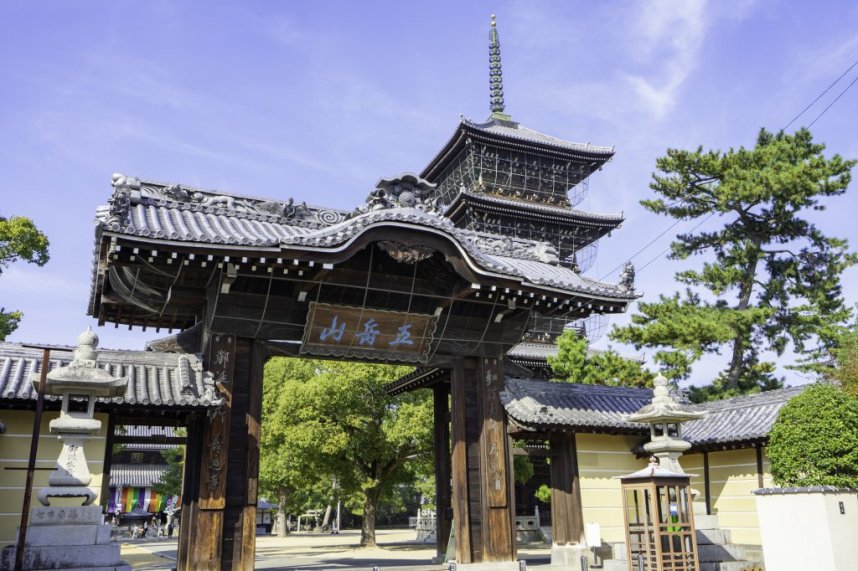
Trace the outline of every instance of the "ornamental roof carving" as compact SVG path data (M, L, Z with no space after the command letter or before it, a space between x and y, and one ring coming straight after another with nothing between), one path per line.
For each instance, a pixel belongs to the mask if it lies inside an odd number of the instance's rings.
M238 245L268 248L326 250L341 249L372 227L383 226L422 229L446 236L458 245L482 270L518 279L526 283L618 300L632 300L639 296L637 292L582 277L574 269L561 266L554 246L544 242L459 229L452 221L428 206L432 201L432 185L415 175L406 175L390 179L380 179L378 186L390 204L350 214L341 211L300 205L296 210L270 212L271 204L295 207L294 201L281 202L206 191L184 186L150 182L123 175L114 175L114 203L124 200L128 207L124 219L117 219L113 206L101 207L96 216L99 231L172 243L188 243L217 245Z
M396 177L379 179L376 189L369 194L364 205L359 206L353 214L356 215L372 211L394 208L415 208L422 211L433 212L438 212L438 198L435 192L436 185L412 173L404 173Z
M227 215L233 219L255 222L287 224L301 228L317 228L339 222L346 218L347 213L340 210L310 206L305 202L298 203L292 198L283 201L255 198L201 189L189 186L145 181L116 172L112 177L113 194L106 210L102 208L97 213L97 219L112 230L121 230L126 227L137 225L133 217L145 217L148 207L165 207L205 215ZM181 239L181 228L175 228L165 220L162 225L156 220L150 229L150 236Z

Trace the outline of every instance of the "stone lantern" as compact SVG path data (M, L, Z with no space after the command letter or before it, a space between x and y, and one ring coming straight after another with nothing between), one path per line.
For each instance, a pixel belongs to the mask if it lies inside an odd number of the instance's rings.
M655 378L652 402L626 418L631 422L645 423L651 425L651 440L642 447L652 455L649 466L637 472L621 477L628 560L633 569L690 571L699 569L692 499L699 495L690 487L690 476L685 474L678 459L692 445L681 438L681 423L705 417L706 411L696 411L674 400L669 392L667 379L661 374Z
M111 527L103 523L102 507L92 504L98 493L89 487L92 480L84 453L84 443L101 429L101 422L93 417L97 397L112 397L125 395L128 378L115 378L96 364L98 337L91 331L86 331L79 336L73 360L68 366L56 368L47 374L45 393L63 397L60 416L49 423L50 432L57 435L63 446L54 470L49 477L49 485L38 492L37 497L44 507L33 508L27 532L23 559L24 569L59 569L70 570L109 569L115 571L130 571L130 567L120 559L120 544L111 541ZM74 507L50 506L51 498L82 498L82 505ZM11 569L16 550L7 548L3 551L0 569ZM37 375L33 375L34 382L38 384Z
M101 421L94 419L94 408L97 397L112 397L124 395L128 378L114 378L106 370L96 367L98 337L90 329L79 336L77 348L74 352L74 358L70 364L50 371L47 376L46 394L63 396L60 417L49 423L50 432L57 435L62 444L62 449L55 468L49 477L49 487L40 490L37 497L44 506L50 505L49 497L82 497L84 506L91 504L97 495L95 491L88 487L92 479L84 453L84 442L101 429Z
M690 420L699 419L709 414L705 411L695 411L685 405L678 403L671 397L668 387L668 380L660 373L654 380L654 388L652 402L626 418L630 422L651 424L651 440L642 447L657 458L661 467L669 471L681 474L685 472L679 464L679 457L691 447L690 443L681 439L681 423Z

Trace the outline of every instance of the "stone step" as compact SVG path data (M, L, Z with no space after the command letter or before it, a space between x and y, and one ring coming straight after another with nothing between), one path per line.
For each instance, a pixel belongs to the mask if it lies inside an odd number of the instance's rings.
M602 571L628 571L628 562L624 560L614 559L608 559L603 561Z
M696 530L700 530L719 529L720 527L719 520L717 515L701 515L699 516L695 515L694 520Z
M696 532L696 538L698 545L722 545L730 543L731 536L729 530L713 529L698 529Z
M749 555L747 546L741 545L728 544L726 545L698 545L698 558L701 563L709 562L742 561L752 559Z

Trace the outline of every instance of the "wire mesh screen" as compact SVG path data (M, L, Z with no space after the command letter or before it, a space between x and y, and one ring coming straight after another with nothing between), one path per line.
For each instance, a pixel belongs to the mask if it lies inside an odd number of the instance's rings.
M586 188L579 184L590 175L595 165L519 150L513 150L482 143L475 143L468 146L454 158L437 179L439 195L442 203L451 203L461 188L469 190L479 187L485 191L538 203L559 206L571 206L569 191L578 186L582 186L572 194L579 203L583 199Z

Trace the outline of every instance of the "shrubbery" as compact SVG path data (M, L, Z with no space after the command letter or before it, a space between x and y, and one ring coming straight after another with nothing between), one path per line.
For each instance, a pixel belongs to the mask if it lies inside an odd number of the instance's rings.
M771 463L771 472L776 484L785 487L826 485L840 487L858 487L858 401L832 385L818 384L810 387L787 403L780 412L771 432L767 453Z

